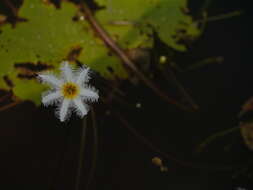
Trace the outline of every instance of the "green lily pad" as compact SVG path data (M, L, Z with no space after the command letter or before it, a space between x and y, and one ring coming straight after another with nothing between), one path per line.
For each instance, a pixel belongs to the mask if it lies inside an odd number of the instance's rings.
M99 5L105 8L97 12L96 17L105 27L110 34L125 48L148 47L152 47L153 41L151 37L150 37L154 31L157 33L161 40L174 49L180 51L185 51L186 49L185 45L180 42L189 39L194 39L199 36L200 32L196 24L189 15L185 14L183 10L187 10L187 0L129 0L125 1L113 0L95 0Z
M30 100L38 104L40 103L40 94L46 88L36 80L35 75L38 71L50 70L52 71L57 70L61 61L68 58L68 56L72 50L78 47L80 52L77 58L81 63L84 63L105 77L113 78L107 67L111 67L119 77L126 77L126 73L118 58L109 55L108 50L101 40L97 39L89 30L88 24L82 19L77 20L73 19L77 14L79 10L77 6L69 2L62 2L60 9L56 9L53 5L46 4L39 0L25 0L19 11L19 16L28 20L27 21L18 23L14 28L10 25L5 25L0 28L1 32L0 37L0 56L1 60L0 71L0 89L10 89L3 78L6 77L14 84L13 90L14 94L19 98L23 100Z
M50 71L57 72L59 65L63 60L78 61L83 64L85 64L102 75L107 78L112 79L116 76L120 78L126 78L127 74L118 57L110 54L107 46L96 36L80 11L78 6L68 1L62 1L60 9L42 0L24 0L22 5L19 10L18 17L26 19L26 21L17 23L15 28L8 24L0 26L0 56L1 60L0 71L0 89L12 89L15 95L22 100L29 100L35 102L37 105L41 103L40 94L47 88L36 80L36 74L43 71ZM186 50L185 45L179 42L186 38L195 38L198 34L198 29L190 16L185 14L182 10L186 8L187 0L129 0L125 1L113 0L96 0L98 4L104 6L104 8L95 12L95 16L102 25L117 43L125 49L129 50L140 47L147 47L152 48L153 44L152 32L157 32L158 36L171 47L177 50L182 51ZM113 74L108 70L114 70Z

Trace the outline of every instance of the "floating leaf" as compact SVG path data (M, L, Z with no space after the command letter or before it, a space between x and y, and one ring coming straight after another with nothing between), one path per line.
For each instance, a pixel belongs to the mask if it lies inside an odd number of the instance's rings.
M240 117L246 114L247 113L252 112L253 110L253 97L252 97L248 99L243 105L241 110L239 114Z
M96 0L97 3L105 8L97 12L96 16L100 22L104 25L107 30L124 48L147 47L151 47L153 43L151 36L153 31L157 32L161 40L171 47L177 50L182 51L186 50L185 45L179 42L189 39L195 39L199 34L199 30L191 17L185 14L183 10L186 10L187 0L129 0L125 1L113 0Z
M40 95L45 87L38 83L35 78L37 73L48 70L53 71L57 70L61 61L67 59L73 62L77 60L87 65L105 77L112 79L115 75L125 79L127 75L119 59L115 56L110 54L108 49L102 41L94 35L94 32L81 14L78 6L68 1L61 1L61 5L58 9L54 6L41 0L24 0L18 12L19 17L26 21L17 23L15 27L5 24L0 27L0 56L1 60L0 71L0 89L12 89L15 95L22 100L30 100L38 104L40 103ZM166 43L177 50L186 50L185 46L179 42L189 37L194 39L198 34L198 30L191 18L182 11L186 6L187 0L131 0L127 1L109 0L97 0L97 2L105 8L96 12L96 17L102 25L115 40L124 48L130 51L135 48L142 47L153 47L153 42L152 33L157 32L159 37ZM108 69L115 71L113 76ZM12 85L8 85L9 80Z
M31 100L38 104L40 103L40 94L45 88L36 81L35 77L37 72L57 69L61 61L68 58L73 49L79 48L79 54L77 58L81 63L84 63L101 74L106 77L112 78L111 74L106 67L113 68L115 75L125 78L126 74L119 61L116 57L108 55L108 49L104 46L103 42L93 36L89 30L88 25L85 21L72 19L77 15L79 10L77 6L69 2L62 2L60 9L56 9L53 5L47 4L40 0L25 0L19 11L19 16L28 20L20 23L18 23L14 29L11 25L5 25L1 27L0 42L0 56L1 60L0 73L0 88L5 89L9 89L3 76L7 76L14 85L13 91L16 96L23 100ZM21 64L25 65L22 67L16 67ZM44 68L39 66L44 64Z
M240 128L241 134L243 138L245 145L251 150L253 150L253 123L252 121L250 122L245 122L240 125Z
M238 116L242 122L241 121L240 128L241 134L243 138L245 145L251 150L253 150L253 121L252 117L253 105L253 97L251 97L244 103Z

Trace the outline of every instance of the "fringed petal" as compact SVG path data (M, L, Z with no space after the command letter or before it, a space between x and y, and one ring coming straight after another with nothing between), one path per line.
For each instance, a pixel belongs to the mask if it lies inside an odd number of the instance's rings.
M59 88L63 83L64 82L53 75L49 74L40 74L39 73L38 78L42 83L44 83L48 84L54 87L55 88Z
M55 103L60 101L62 97L62 96L59 90L55 91L49 91L43 94L42 97L42 103L46 106L55 104Z
M68 116L71 112L69 111L70 105L70 100L66 99L64 99L59 109L59 113L57 114L61 122L64 122L68 117Z
M68 82L74 82L73 74L73 70L69 64L68 61L64 61L61 65L61 69L63 78Z
M75 105L77 116L78 114L81 118L85 116L86 115L87 115L89 107L88 109L88 106L83 102L82 102L81 98L78 98L73 101L74 103L74 107Z
M89 73L90 75L90 69L88 68L83 68L85 67L81 68L77 71L77 78L76 83L80 86L85 85L83 84L88 82L90 78Z
M87 86L87 87L81 89L80 91L80 95L84 100L88 101L93 102L97 101L99 97L98 93L98 89L97 91L94 87Z

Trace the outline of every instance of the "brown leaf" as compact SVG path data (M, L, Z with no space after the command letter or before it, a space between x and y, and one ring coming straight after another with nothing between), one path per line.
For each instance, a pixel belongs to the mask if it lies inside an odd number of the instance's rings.
M241 135L242 135L245 145L251 150L253 150L253 122L244 122L246 123L241 123L240 126Z

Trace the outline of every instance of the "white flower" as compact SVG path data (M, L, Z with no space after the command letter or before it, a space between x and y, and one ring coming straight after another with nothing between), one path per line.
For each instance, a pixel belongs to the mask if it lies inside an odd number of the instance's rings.
M62 78L60 79L55 76L51 74L39 74L38 76L39 80L50 85L52 89L42 95L42 103L46 106L50 105L57 104L58 106L56 110L56 115L63 123L71 114L72 109L81 117L85 116L89 110L89 106L84 102L92 102L97 101L99 97L98 92L95 88L90 86L87 84L90 78L89 73L90 72L89 68L81 68L74 72L67 61L64 61L61 65L61 72Z

